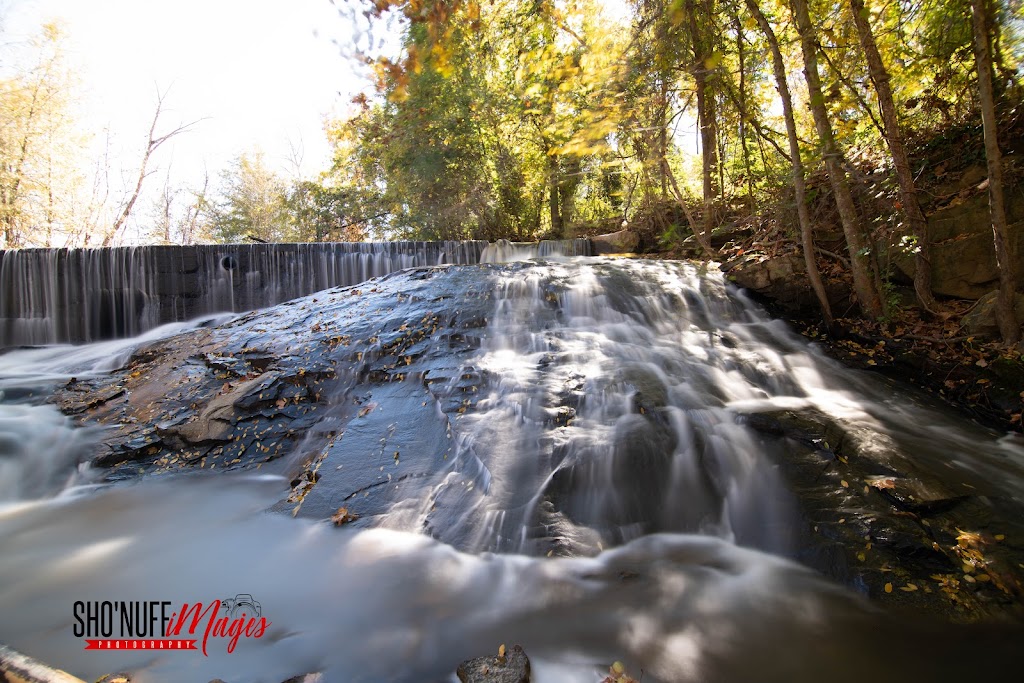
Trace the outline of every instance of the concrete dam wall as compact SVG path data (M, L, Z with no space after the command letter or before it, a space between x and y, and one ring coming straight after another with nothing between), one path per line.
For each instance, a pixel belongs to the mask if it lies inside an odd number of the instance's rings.
M264 244L119 247L103 249L29 249L0 252L0 347L62 343L80 343L140 334L159 325L220 312L238 312L265 307L328 288L355 284L405 268L446 264L468 264L556 254L589 255L591 243L585 238L528 245L477 241Z

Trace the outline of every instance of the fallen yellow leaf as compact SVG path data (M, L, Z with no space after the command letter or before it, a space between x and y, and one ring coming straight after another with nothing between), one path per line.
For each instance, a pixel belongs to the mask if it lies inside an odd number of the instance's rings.
M358 519L358 515L349 512L347 507L340 507L330 520L337 526L339 526L354 521Z
M886 583L884 587L885 592L887 593L891 593L893 589L893 587L892 583Z

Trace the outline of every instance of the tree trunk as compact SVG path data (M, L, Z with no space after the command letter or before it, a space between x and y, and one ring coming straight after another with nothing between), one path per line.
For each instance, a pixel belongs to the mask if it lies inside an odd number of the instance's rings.
M550 214L552 239L560 239L563 234L563 227L561 215L561 204L559 194L559 166L558 157L553 154L548 154L548 161L549 206Z
M659 85L658 116L658 152L659 158L664 164L667 159L668 149L668 123L667 119L668 103L669 99L668 94L668 83L666 78L662 75ZM667 179L664 173L661 173L660 183L661 195L665 199L668 195L668 186Z
M747 193L747 209L753 211L754 202L753 191L753 181L748 146L746 126L747 117L745 63L745 55L742 23L737 12L734 19L737 43L737 52L739 64L739 130Z
M13 249L21 246L17 238L15 217L12 209L10 213L7 212L8 207L4 207L5 211L2 217L3 222L4 246L7 249Z
M756 0L745 0L748 9L757 21L768 42L772 57L775 79L782 103L788 138L798 220L800 226L801 240L808 277L822 310L826 325L831 327L832 313L816 260L812 229L806 197L805 173L803 167L791 96L786 77L786 66L777 37L769 22L760 9Z
M935 304L931 286L931 264L927 222L920 207L913 176L901 129L898 120L888 72L883 63L870 25L864 0L850 0L850 5L863 51L867 62L870 76L875 88L882 114L885 138L892 155L900 190L902 210L908 225L917 242L916 247L914 286L918 301L924 310L933 312Z
M998 145L992 76L991 37L991 21L986 0L971 0L973 21L974 46L983 124L988 176L989 202L993 231L995 252L1000 282L996 311L998 323L1003 340L1007 344L1014 344L1020 340L1020 325L1016 317L1014 308L1016 289L1015 265L1010 251L1002 174L1001 152Z
M3 210L5 240L7 249L21 247L23 236L17 232L17 215L19 211L18 203L21 198L20 189L32 142L32 133L35 127L36 115L40 106L41 91L45 79L38 79L33 88L32 96L26 117L25 131L18 145L19 152L13 167L5 170L10 177L9 185L4 187L2 204ZM52 64L52 60L47 64L46 71L47 75Z
M692 214L686 204L675 177L670 168L667 161L663 159L663 174L669 179L675 197L678 204L684 213L695 238L702 249L710 258L715 258L719 255L710 243L708 236L704 235L696 223Z
M701 145L703 196L703 229L706 236L710 236L714 221L712 206L717 193L714 180L718 168L716 122L714 100L714 96L709 87L709 72L707 61L709 57L703 39L704 27L698 25L694 0L686 0L686 8L689 19L689 25L693 56L691 74L695 82L698 122L700 133ZM711 2L705 1L700 12L710 21Z
M884 314L883 302L876 287L868 253L864 232L857 214L844 164L844 159L837 145L825 105L818 68L816 40L811 24L806 0L793 0L792 4L800 38L805 67L804 72L812 113L822 149L823 158L836 201L850 257L854 291L863 313L872 317L878 317Z

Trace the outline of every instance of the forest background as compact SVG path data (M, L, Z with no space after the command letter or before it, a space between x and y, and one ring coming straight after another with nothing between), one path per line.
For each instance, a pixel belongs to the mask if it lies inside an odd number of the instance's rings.
M5 60L0 81L0 248L126 244L129 223L144 224L143 240L150 243L396 239L512 239L563 238L629 229L640 236L643 249L668 250L690 238L707 257L719 257L712 234L722 226L748 225L761 236L787 240L804 257L807 275L827 323L833 316L819 261L832 256L842 268L861 312L869 319L885 319L895 304L889 264L896 255L914 258L914 304L925 314L939 310L930 283L927 182L943 172L934 150L972 154L984 165L999 283L997 314L1002 341L1012 344L1021 336L1013 305L1018 283L1005 195L1015 176L1020 90L1022 3L1012 1L629 0L621 4L593 0L378 0L339 4L338 19L367 25L343 50L372 78L372 86L324 126L332 152L331 166L313 177L276 172L259 149L242 150L228 167L183 184L161 183L160 149L202 121L167 121L165 91L157 91L151 127L123 190L114 192L101 160L81 158L83 131L71 113L75 77L58 24L46 24L18 59ZM839 247L821 248L821 235L839 232ZM394 39L374 43L373 27Z

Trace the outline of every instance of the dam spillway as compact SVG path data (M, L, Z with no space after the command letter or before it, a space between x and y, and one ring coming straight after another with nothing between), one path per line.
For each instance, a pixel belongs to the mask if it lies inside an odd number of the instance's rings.
M468 264L505 260L505 255L590 255L590 242L586 238L525 244L491 243L484 241L422 241L154 246L69 249L27 249L0 252L0 348L59 343L82 343L137 335L162 324L223 312L238 312L265 307L331 287L348 286L402 269L447 264Z

